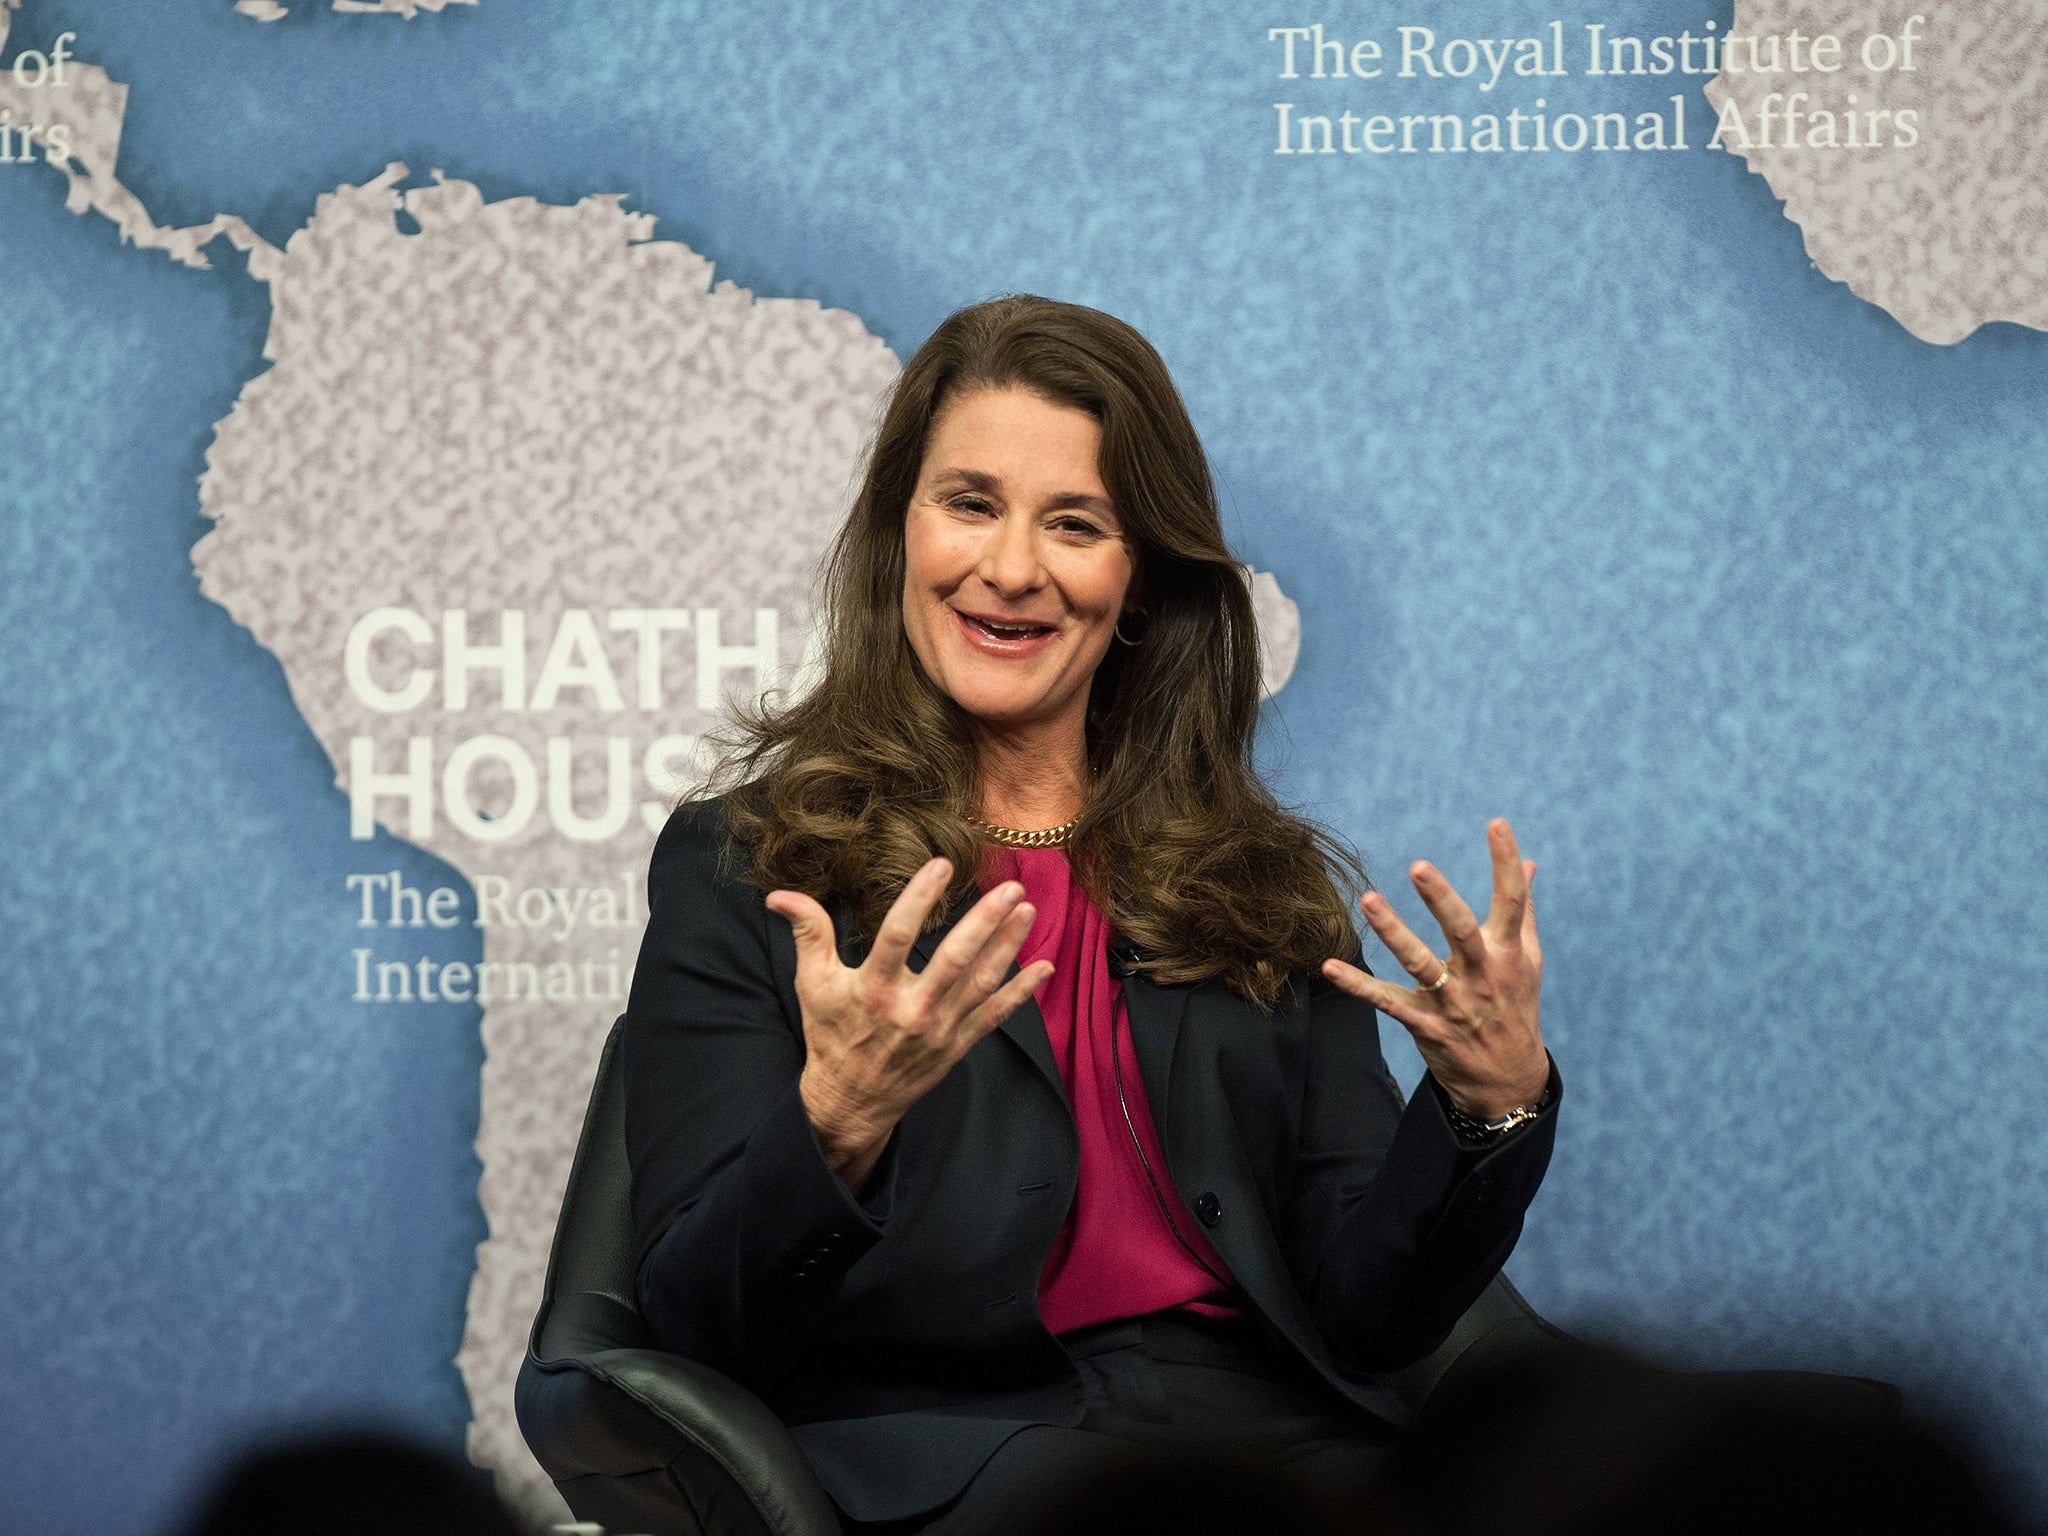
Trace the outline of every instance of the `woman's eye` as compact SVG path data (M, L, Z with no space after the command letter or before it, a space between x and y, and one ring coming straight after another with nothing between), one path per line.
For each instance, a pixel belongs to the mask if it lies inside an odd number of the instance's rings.
M981 497L955 497L949 504L956 510L978 515L993 510L991 504Z

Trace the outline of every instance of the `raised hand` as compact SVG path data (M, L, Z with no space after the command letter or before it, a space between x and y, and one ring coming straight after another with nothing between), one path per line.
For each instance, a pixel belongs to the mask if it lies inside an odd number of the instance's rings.
M906 965L912 945L951 876L950 862L934 858L911 878L886 915L864 963L850 968L839 959L831 917L817 901L799 891L770 891L765 905L791 923L799 959L795 981L808 1051L799 1090L827 1160L850 1189L860 1192L898 1121L976 1042L998 1026L1053 973L1051 961L1036 961L1005 983L1003 977L1029 932L1035 914L1020 883L1008 882L985 894L942 940L921 973Z
M1536 865L1521 859L1510 823L1497 817L1487 827L1493 874L1493 898L1483 925L1439 870L1422 860L1410 867L1410 878L1449 943L1449 959L1440 959L1426 942L1414 934L1378 893L1367 893L1359 903L1372 929L1418 985L1403 989L1372 977L1339 959L1325 960L1322 972L1340 988L1369 1002L1407 1028L1433 1077L1459 1109L1484 1121L1539 1101L1550 1072L1537 1021L1542 963L1529 887Z

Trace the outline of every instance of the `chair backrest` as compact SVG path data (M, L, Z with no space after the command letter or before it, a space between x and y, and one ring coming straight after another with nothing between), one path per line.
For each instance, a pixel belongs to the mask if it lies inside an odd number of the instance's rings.
M636 1304L630 1174L624 1130L624 1096L619 1047L622 1020L614 1023L606 1037L556 1228L542 1301L530 1338L531 1352L540 1362L582 1357L604 1349L656 1347Z

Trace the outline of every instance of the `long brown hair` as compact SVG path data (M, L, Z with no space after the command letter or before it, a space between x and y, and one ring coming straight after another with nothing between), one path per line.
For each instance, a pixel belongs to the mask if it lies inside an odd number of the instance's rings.
M1102 428L1099 471L1136 558L1132 589L1146 613L1139 644L1113 645L1091 681L1086 731L1091 790L1068 847L1076 877L1154 982L1177 985L1216 979L1267 1010L1284 997L1291 977L1356 948L1347 895L1366 883L1356 857L1327 830L1280 807L1252 762L1262 674L1247 575L1226 547L1206 456L1162 359L1134 328L1093 308L1012 295L949 316L910 360L883 412L859 490L823 571L821 677L800 699L738 709L711 790L725 789L724 821L733 841L750 849L753 884L850 897L863 935L871 935L909 877L935 853L951 860L954 879L932 920L974 889L983 845L965 818L977 805L977 762L968 716L923 672L904 631L905 519L933 420L948 399L978 388L1020 387L1093 416Z

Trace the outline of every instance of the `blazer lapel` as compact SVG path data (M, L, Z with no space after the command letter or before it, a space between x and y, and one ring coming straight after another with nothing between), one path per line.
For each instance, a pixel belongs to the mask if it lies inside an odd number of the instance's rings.
M1171 1161L1176 1147L1188 1145L1189 1129L1177 1126L1172 1117L1174 1098L1171 1092L1174 1063L1189 992L1183 987L1160 987L1140 975L1131 974L1122 981L1135 1054L1156 1129Z
M998 1026L998 1030L1023 1051L1030 1059L1063 1103L1067 1102L1065 1087L1052 1051L1042 1014L1034 999L1027 999ZM1012 976L1017 972L1014 963L1009 971Z

